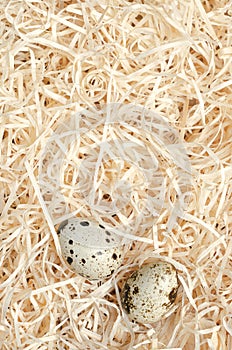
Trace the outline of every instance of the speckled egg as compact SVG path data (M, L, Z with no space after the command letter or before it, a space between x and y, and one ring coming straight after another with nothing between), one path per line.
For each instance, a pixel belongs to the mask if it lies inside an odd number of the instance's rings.
M110 277L122 263L123 257L123 247L119 237L115 234L106 230L104 226L96 224L94 221L88 219L76 218L72 218L61 223L59 227L58 232L62 254L72 270L81 275L87 278L95 280Z
M179 285L177 272L174 266L169 263L161 261L145 265L133 273L127 280L123 287L121 295L122 306L128 314L130 319L142 323L152 323L160 320L171 308L176 298Z

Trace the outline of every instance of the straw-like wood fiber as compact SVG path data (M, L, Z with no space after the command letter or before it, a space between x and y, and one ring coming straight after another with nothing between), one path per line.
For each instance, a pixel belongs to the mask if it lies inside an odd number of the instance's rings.
M232 144L232 2L223 0L134 0L86 0L1 0L0 7L0 266L0 346L1 350L68 349L118 349L227 350L232 348ZM58 223L72 215L89 217L108 225L126 238L130 245L121 268L108 280L99 282L87 280L73 273L62 258L56 231ZM180 286L175 306L168 318L152 325L143 325L130 322L121 307L119 293L125 278L140 265L155 259L162 259L173 263L179 272ZM116 118L111 125L107 120L107 108L116 103L117 108L126 107L126 122ZM163 121L160 129L163 138L169 125L169 140L173 137L171 152L156 139L155 122ZM148 119L139 119L138 113L131 114L132 106L148 112ZM175 157L172 152L177 143L182 145ZM106 158L100 156L109 146L110 150ZM181 197L186 199L187 207L183 211ZM179 174L188 174L181 182ZM156 196L159 187L161 197Z

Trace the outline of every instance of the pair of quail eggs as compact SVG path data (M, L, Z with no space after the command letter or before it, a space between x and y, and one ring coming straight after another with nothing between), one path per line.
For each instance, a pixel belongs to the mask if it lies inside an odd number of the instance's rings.
M123 247L118 236L101 225L97 225L94 221L88 219L76 218L64 221L59 227L58 234L62 253L72 270L88 279L97 280L110 277L120 266L123 260ZM121 301L123 307L131 319L141 323L152 323L161 319L171 308L176 298L179 285L177 272L172 264L161 261L145 265L136 271L126 280L121 293Z

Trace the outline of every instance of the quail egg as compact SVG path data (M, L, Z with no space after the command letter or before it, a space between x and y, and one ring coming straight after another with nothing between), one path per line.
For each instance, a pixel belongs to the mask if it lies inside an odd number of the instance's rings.
M95 280L110 277L117 268L121 265L123 258L123 247L119 237L115 234L107 230L104 226L96 224L94 221L88 219L78 218L72 218L61 223L58 229L58 235L63 256L70 266L71 269L77 273L87 278Z
M171 308L176 298L179 285L177 272L174 266L166 262L157 262L149 264L143 266L132 274L127 280L122 289L121 296L122 306L128 314L129 318L140 323L152 323L160 320Z

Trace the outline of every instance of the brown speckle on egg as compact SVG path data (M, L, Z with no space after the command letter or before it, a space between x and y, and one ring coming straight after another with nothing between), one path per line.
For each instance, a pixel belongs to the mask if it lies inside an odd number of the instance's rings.
M89 226L89 222L87 221L82 221L81 220L80 225L85 227L88 226Z
M68 257L67 260L67 261L70 265L74 262L73 261L72 257Z

